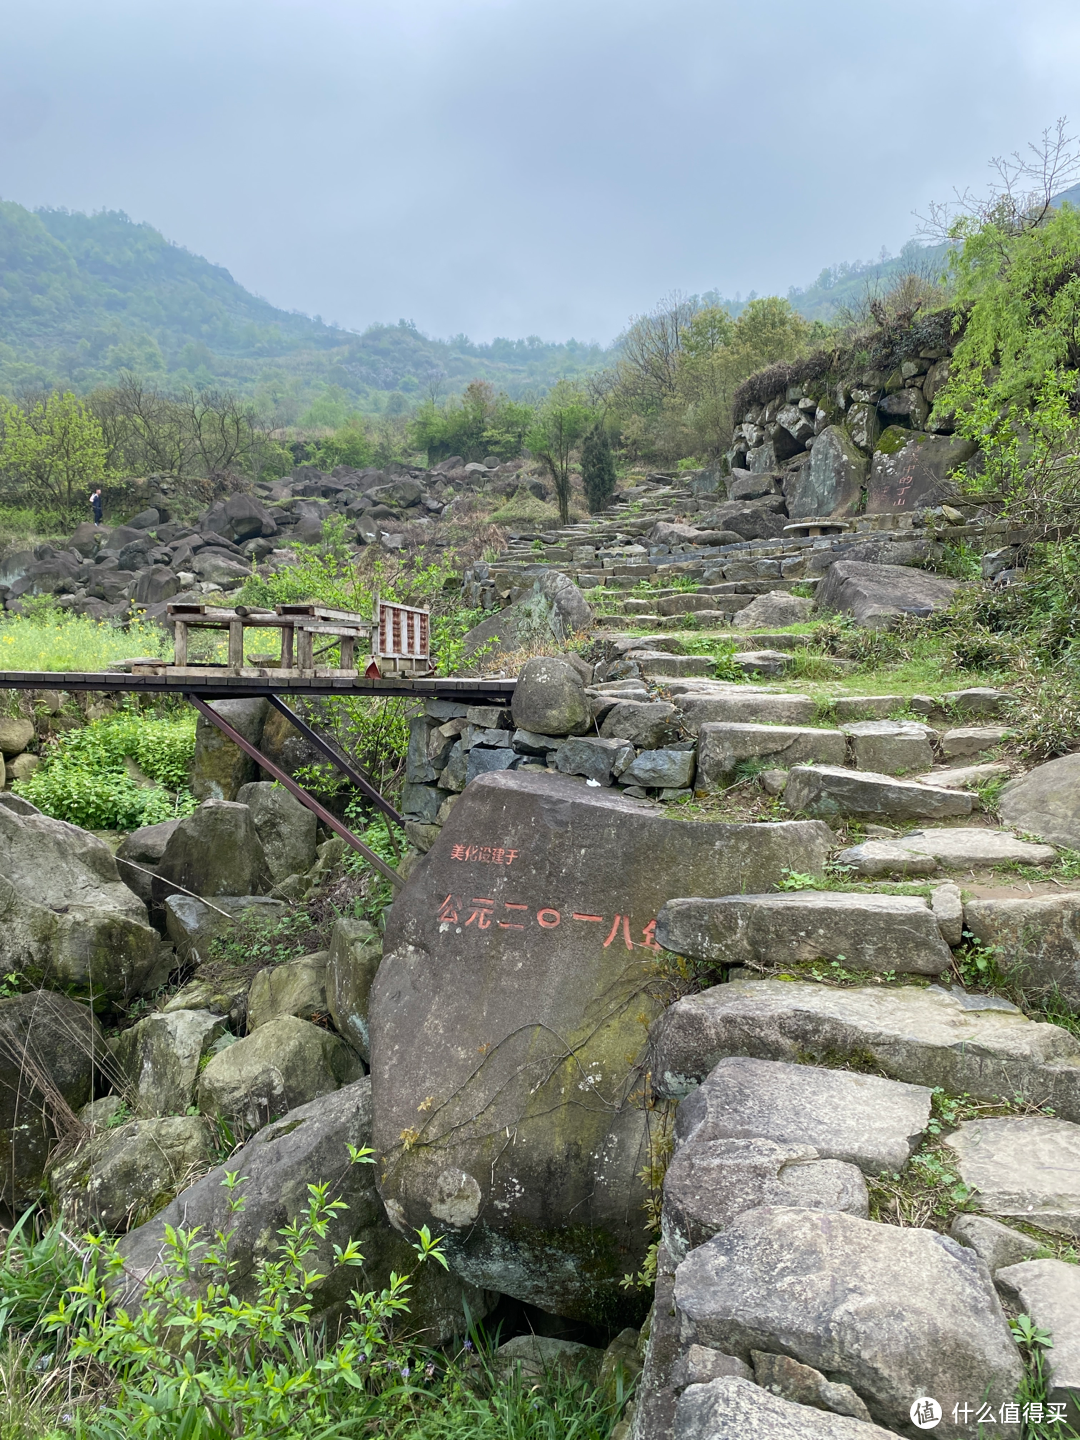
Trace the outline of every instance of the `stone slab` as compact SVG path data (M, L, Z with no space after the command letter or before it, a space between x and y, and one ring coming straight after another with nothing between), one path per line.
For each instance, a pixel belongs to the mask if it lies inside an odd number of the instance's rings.
M980 1212L1004 1219L1021 1219L1045 1229L1080 1237L1080 1125L1050 1116L1011 1116L963 1122L945 1141L956 1157L957 1168L964 1182L976 1191L973 1203Z
M806 695L778 693L738 687L726 693L704 697L696 695L679 695L674 702L688 733L697 734L702 724L712 722L773 723L790 726L803 726L813 719L815 709L814 702Z
M737 1377L722 1377L705 1384L691 1385L684 1391L677 1404L674 1440L745 1440L895 1440L895 1434L875 1424L801 1405L771 1393L753 1382Z
M937 975L950 966L951 955L927 902L919 897L851 893L807 891L787 894L733 895L713 900L690 898L668 901L657 918L657 940L669 951L726 966L739 965L761 968L819 959L841 961L848 969Z
M1037 1326L1050 1332L1054 1344L1043 1356L1050 1382L1048 1401L1066 1405L1065 1421L1074 1428L1080 1427L1080 1266L1053 1259L1026 1261L998 1270L996 1281L1003 1294L1023 1313L1028 1314Z
M1037 866L1053 863L1057 855L1052 847L1019 840L1009 831L974 827L941 827L915 831L883 841L868 841L844 851L837 857L837 864L854 866L860 873L872 875L887 874L906 869L908 873L933 873L937 868L965 870L1015 863ZM913 863L920 860L931 862L924 866Z
M879 1224L842 1213L783 1207L762 1207L739 1216L727 1229L693 1251L676 1269L675 1292L682 1342L705 1344L748 1361L754 1349L786 1355L852 1387L878 1422L910 1433L910 1405L929 1385L944 1413L938 1433L957 1438L970 1432L952 1420L952 1408L976 1396L997 1405L1012 1399L1022 1374L1021 1360L987 1270L973 1253L935 1231Z
M965 905L965 923L977 940L996 949L1004 968L1021 967L1024 986L1037 993L1058 992L1069 1005L1080 1008L1080 892L1060 892L1051 895L1001 898L974 898Z
M718 788L731 779L738 765L747 761L767 761L770 765L784 767L811 762L843 766L846 755L846 739L839 730L746 723L712 723L701 724L698 733L698 757L697 788L703 790Z
M662 1219L662 1237L676 1261L723 1229L745 1211L765 1204L843 1211L865 1217L868 1212L868 1195L863 1177L856 1165L822 1157L812 1145L794 1143L782 1144L763 1138L701 1140L695 1139L678 1150L665 1173Z
M962 1213L954 1217L948 1232L959 1242L975 1250L993 1275L1000 1269L1032 1258L1041 1247L1041 1242L1026 1234L983 1215Z
M721 1060L698 1087L678 1104L675 1137L680 1146L720 1140L760 1137L782 1144L803 1143L824 1157L853 1163L868 1175L902 1170L921 1141L930 1118L932 1092L925 1086L905 1084L878 1076L739 1056Z
M869 1063L892 1078L991 1101L1020 1094L1033 1102L1051 1104L1063 1118L1080 1121L1080 1041L1063 1027L1030 1020L1005 1000L937 987L855 987L840 989L810 983L766 979L732 981L678 1000L654 1023L650 1035L649 1062L655 1088L664 1095L680 1099L724 1058L739 1055L801 1063Z
M941 738L941 749L944 756L949 759L958 759L981 754L999 745L1014 732L1008 728L995 726L979 726L977 727L960 727L946 731Z
M801 767L792 767L784 800L792 813L803 813L825 819L840 815L878 815L915 819L933 819L971 814L972 805L970 794L922 784L915 781L868 771L849 770L831 766Z

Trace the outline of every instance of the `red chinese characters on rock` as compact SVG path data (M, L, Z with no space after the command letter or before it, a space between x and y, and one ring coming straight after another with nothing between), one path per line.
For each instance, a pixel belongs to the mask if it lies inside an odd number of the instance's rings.
M521 852L515 848L459 844L453 844L451 851L450 860L510 866L515 858L519 857Z
M493 898L477 897L464 898L449 893L437 910L437 918L444 929L455 925L460 931L474 925L477 930L488 930L494 923L497 928L524 931L528 929L555 930L568 918L572 922L594 923L603 926L610 924L606 916L600 914L572 911L567 916L557 908L550 906L541 907L534 913L526 904L511 902L496 902ZM638 948L658 952L662 948L655 940L656 919L652 919L640 930L641 940L633 940L631 915L618 913L613 918L602 948L606 949L615 944L621 944L629 951ZM505 918L494 918L499 910L507 912Z

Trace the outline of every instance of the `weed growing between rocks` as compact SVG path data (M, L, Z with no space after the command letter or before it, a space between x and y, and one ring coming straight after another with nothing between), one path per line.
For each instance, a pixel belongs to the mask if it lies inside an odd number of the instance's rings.
M630 1396L619 1372L600 1390L591 1377L556 1370L535 1378L496 1356L497 1339L471 1323L469 1337L456 1354L420 1349L407 1341L409 1279L396 1273L382 1292L356 1292L335 1333L310 1325L311 1293L321 1278L316 1257L334 1213L346 1207L322 1184L309 1184L307 1208L282 1232L276 1255L260 1265L254 1299L241 1301L232 1291L231 1229L210 1236L168 1228L158 1270L142 1282L141 1307L120 1308L118 1289L131 1282L114 1241L90 1235L74 1242L55 1224L35 1237L27 1214L11 1232L0 1254L0 1323L7 1343L0 1353L0 1435L6 1440L223 1440L242 1435L264 1440L329 1440L329 1436L445 1440L606 1440ZM447 1264L426 1226L414 1242L419 1263ZM358 1268L364 1261L355 1242L334 1247L332 1266ZM243 1178L235 1172L226 1177L230 1214L243 1211ZM371 1152L350 1145L351 1163L371 1163Z

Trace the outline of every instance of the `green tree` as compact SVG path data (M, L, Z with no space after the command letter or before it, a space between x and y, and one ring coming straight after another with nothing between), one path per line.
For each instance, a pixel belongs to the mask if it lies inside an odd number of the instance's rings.
M89 491L107 478L107 452L102 427L88 405L69 392L50 394L24 406L0 399L0 477L7 492L15 498L62 512L66 521L83 515L87 508Z
M333 434L319 443L316 450L316 463L325 470L330 470L340 465L359 469L372 465L373 449L367 429L358 416L352 415L348 422L335 430Z
M1080 513L1080 212L1069 205L1052 206L1044 192L1018 194L1009 188L952 221L950 233L956 245L951 262L959 333L947 383L937 396L933 417L979 445L983 464L975 485L1021 522L1073 528Z
M552 476L558 500L561 524L568 523L571 491L570 472L571 453L595 418L582 388L574 382L561 379L547 397L526 437L526 444L531 452L543 461Z
M610 440L603 423L598 422L587 432L582 446L581 459L583 487L590 512L597 513L606 507L614 493L617 478Z

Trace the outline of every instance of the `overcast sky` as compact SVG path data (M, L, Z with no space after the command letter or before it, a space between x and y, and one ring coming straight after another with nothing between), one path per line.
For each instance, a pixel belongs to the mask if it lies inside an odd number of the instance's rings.
M1020 146L1063 113L1080 122L1080 9L1075 0L913 0L890 6L846 0L380 0L23 0L0 0L0 196L30 205L120 209L230 270L238 281L275 303L354 328L405 316L427 333L607 340L669 290L772 293L812 281L824 265L898 250L916 228L911 213L960 184L984 184L988 156Z

